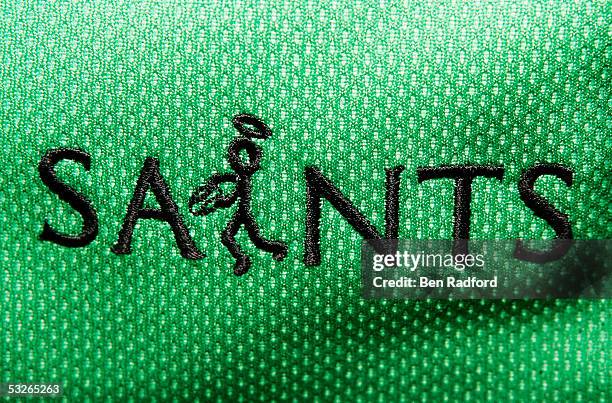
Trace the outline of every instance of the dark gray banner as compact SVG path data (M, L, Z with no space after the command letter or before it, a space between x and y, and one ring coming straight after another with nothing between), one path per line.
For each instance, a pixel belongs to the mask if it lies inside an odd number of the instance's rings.
M550 241L482 240L459 241L439 240L369 240L362 243L362 292L364 298L417 299L528 299L573 298L607 299L612 295L612 275L611 262L612 240L554 240Z

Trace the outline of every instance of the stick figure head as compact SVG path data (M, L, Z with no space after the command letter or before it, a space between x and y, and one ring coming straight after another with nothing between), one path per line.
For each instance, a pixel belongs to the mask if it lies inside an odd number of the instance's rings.
M232 121L233 125L237 129L239 133L248 139L266 139L270 137L272 133L269 127L262 121L254 115L246 114L239 114L234 117Z
M262 155L261 148L252 141L247 138L240 137L233 140L230 145L228 151L228 158L230 165L235 172L242 175L251 175L260 168L260 162ZM241 152L246 150L246 156L248 157L248 161L244 161Z

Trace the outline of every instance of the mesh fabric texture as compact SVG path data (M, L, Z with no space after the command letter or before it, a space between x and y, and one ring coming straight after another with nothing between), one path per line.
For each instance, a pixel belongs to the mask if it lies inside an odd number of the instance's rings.
M0 119L2 155L0 182L0 352L1 382L62 381L67 399L137 399L320 400L358 401L415 400L610 401L610 301L364 301L360 295L359 257L361 237L325 202L322 210L322 265L308 268L302 263L306 212L304 168L313 164L332 180L381 231L384 226L384 168L403 165L400 208L401 238L447 239L452 235L453 184L450 179L416 183L416 167L469 163L504 165L504 181L477 179L474 184L471 236L479 239L550 238L555 233L519 199L517 185L520 172L538 162L560 162L575 171L572 188L552 177L539 179L536 189L569 216L576 239L603 239L611 236L611 3L580 1L405 2L219 1L202 2L104 1L63 2L6 0L0 6ZM253 176L253 211L264 237L286 241L290 255L281 263L253 247L242 231L238 239L254 260L246 276L233 276L233 259L218 239L233 209L201 218L187 213L189 194L213 173L229 171L226 149L236 134L230 119L241 111L256 114L270 126L274 135L263 143L262 169ZM118 256L111 252L146 156L156 157L184 220L206 258L196 262L182 258L167 224L141 219L135 230L132 255ZM92 155L91 171L74 162L58 165L59 176L91 199L100 219L100 234L90 246L72 249L37 240L46 218L56 230L78 234L82 218L43 185L35 168L46 149L77 146Z

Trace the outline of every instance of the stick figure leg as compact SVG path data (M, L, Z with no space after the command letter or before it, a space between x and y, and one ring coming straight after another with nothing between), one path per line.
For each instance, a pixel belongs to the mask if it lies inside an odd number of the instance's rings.
M235 215L223 231L221 235L221 242L228 250L236 260L234 268L234 274L240 276L246 273L249 269L251 265L251 259L241 249L236 241L235 237L242 223L239 216Z
M278 261L282 261L287 255L288 249L286 244L282 242L278 241L274 241L266 239L260 234L259 229L256 224L252 219L248 219L244 224L250 239L254 243L256 247L265 251L273 254L273 258Z

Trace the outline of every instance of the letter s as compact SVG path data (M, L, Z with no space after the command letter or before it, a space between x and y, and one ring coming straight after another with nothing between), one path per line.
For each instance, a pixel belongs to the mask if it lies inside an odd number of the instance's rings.
M551 175L561 179L567 186L571 186L573 181L573 174L571 170L561 165L555 164L539 164L523 172L518 186L520 196L526 206L530 208L536 216L545 220L552 228L556 232L555 244L550 250L544 251L533 250L526 248L522 241L517 241L514 256L519 259L539 263L545 263L559 259L565 255L569 249L571 245L570 241L573 237L571 226L567 214L563 213L558 210L544 198L536 193L534 189L536 180L543 175Z
M55 169L55 165L62 160L69 160L77 162L83 165L85 170L89 171L91 160L89 154L79 149L61 148L50 150L43 156L38 166L39 174L44 184L54 193L58 195L61 200L66 202L83 217L83 221L82 232L77 235L68 235L59 233L52 228L45 219L43 230L39 238L42 240L50 241L63 246L70 247L82 247L91 243L96 237L98 233L98 220L97 215L92 206L91 202L75 190L58 179Z

